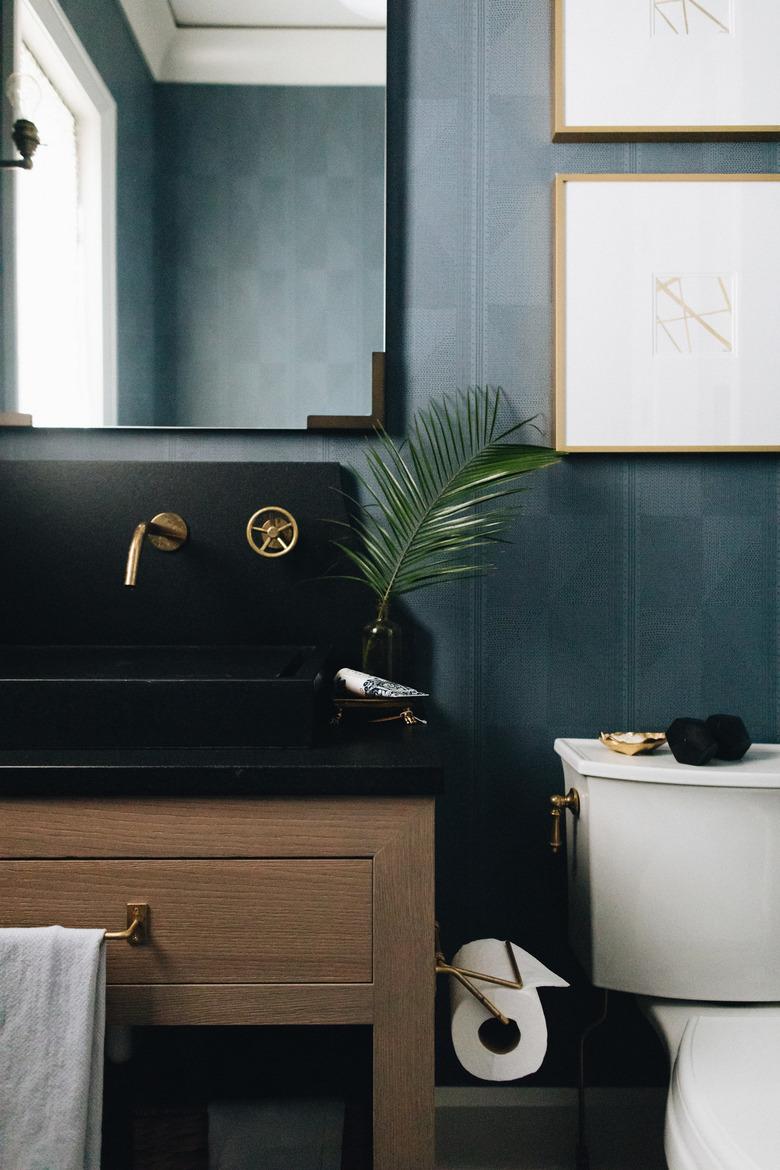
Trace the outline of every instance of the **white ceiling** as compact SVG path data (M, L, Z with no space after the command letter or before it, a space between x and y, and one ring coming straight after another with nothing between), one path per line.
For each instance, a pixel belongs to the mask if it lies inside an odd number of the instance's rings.
M377 4L387 14L382 0L119 0L154 78L164 82L230 84L285 85L384 86L386 74L386 20L376 21L357 14L374 11Z
M386 22L386 4L378 0L369 3L365 0L353 0L353 4L339 0L168 0L176 25L183 27L260 28L266 27L344 28L382 28ZM378 14L374 19L359 13L371 12L375 8Z

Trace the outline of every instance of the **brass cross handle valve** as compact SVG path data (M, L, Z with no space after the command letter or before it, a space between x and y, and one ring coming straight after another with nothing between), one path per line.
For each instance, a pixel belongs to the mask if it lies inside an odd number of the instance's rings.
M565 796L557 794L550 796L550 811L552 820L549 844L553 852L557 854L560 850L562 842L561 823L561 813L563 809L569 808L574 816L578 817L580 813L580 797L576 789L571 788Z
M275 558L283 556L291 552L297 543L299 532L297 521L289 511L279 506L266 506L257 510L250 518L247 524L246 535L249 545L258 555L268 558Z

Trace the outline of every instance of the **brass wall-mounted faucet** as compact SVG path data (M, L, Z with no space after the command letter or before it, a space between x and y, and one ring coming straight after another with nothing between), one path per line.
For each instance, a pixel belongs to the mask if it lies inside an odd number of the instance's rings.
M124 581L125 586L135 587L139 560L145 536L157 550L168 552L177 550L187 541L189 533L188 526L182 517L177 514L165 512L155 515L151 521L139 523L133 533L128 552Z

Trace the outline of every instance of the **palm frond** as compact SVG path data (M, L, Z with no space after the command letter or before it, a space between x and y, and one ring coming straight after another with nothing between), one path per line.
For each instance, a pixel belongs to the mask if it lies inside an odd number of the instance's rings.
M475 387L452 398L447 396L420 411L412 421L410 438L399 447L382 427L377 430L377 445L367 453L369 478L355 473L367 502L352 501L355 511L353 525L354 545L334 540L356 571L349 577L367 584L376 595L380 614L385 612L392 597L453 578L479 575L492 568L482 560L479 550L505 540L505 532L518 507L498 504L525 489L517 483L518 477L557 462L557 453L551 448L506 441L533 420L525 420L499 432L501 389Z

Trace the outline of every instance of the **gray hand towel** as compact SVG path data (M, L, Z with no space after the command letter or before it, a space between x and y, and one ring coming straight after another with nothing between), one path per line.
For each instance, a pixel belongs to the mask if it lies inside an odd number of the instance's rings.
M100 1170L104 1026L105 1022L105 950L102 930L78 930L55 927L0 930L0 1167L4 1170Z

